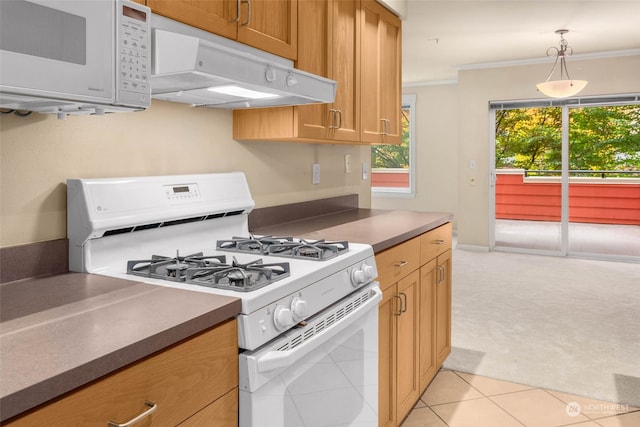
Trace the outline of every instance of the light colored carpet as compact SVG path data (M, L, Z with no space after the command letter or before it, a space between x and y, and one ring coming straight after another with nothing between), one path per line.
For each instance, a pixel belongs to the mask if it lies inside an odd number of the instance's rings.
M454 248L453 259L452 353L443 365L447 368L597 399L640 407L640 264L495 252L477 252Z

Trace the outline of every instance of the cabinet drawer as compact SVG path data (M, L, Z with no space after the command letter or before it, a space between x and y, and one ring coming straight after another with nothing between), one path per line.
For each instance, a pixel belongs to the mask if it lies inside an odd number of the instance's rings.
M448 223L425 233L420 236L420 246L421 244L420 253L421 253L420 260L421 265L435 258L448 250L452 247L452 223Z
M238 425L238 387L234 389L182 423L177 427L199 427L203 426L212 427L226 427Z
M385 289L418 268L420 259L420 237L416 237L382 252L375 256L378 273L378 280L381 284L381 289Z
M144 402L154 402L158 409L137 424L144 427L175 426L211 403L238 385L237 328L236 320L232 319L214 328L103 378L35 411L6 424L7 427L28 426L69 427L75 426L90 427L105 427L111 421L124 424L150 408Z

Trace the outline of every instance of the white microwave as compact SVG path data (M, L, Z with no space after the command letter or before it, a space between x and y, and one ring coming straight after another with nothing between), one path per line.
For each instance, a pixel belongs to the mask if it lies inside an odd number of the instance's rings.
M146 6L126 0L0 0L0 108L53 113L62 118L69 114L100 114L112 112L143 110L151 105L150 68L151 10Z

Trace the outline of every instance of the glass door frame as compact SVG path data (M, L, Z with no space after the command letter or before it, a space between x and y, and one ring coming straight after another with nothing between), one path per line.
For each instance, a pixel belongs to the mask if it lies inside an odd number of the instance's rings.
M569 250L569 157L570 153L569 136L569 114L571 108L634 104L640 104L640 94L630 94L605 97L572 98L559 100L531 100L509 101L493 101L489 103L489 221L489 251L495 251L519 253L560 256L598 258L610 260L626 260L625 257L613 255L577 252ZM562 112L561 179L561 210L560 233L560 250L524 248L503 246L496 246L495 232L496 228L496 138L495 127L497 110L520 108L535 108L538 107L560 107Z

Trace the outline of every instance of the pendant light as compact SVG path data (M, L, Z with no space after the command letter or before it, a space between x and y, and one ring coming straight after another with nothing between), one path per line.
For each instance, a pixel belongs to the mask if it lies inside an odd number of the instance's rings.
M565 57L572 54L573 50L564 38L563 35L569 32L565 29L555 30L555 33L560 35L560 49L553 47L548 48L546 53L548 57L552 50L556 50L556 58L551 72L545 82L536 85L537 89L544 94L550 97L557 98L566 98L577 94L587 85L587 81L583 80L572 80L569 75L566 64ZM560 80L550 80L557 66L560 62Z

